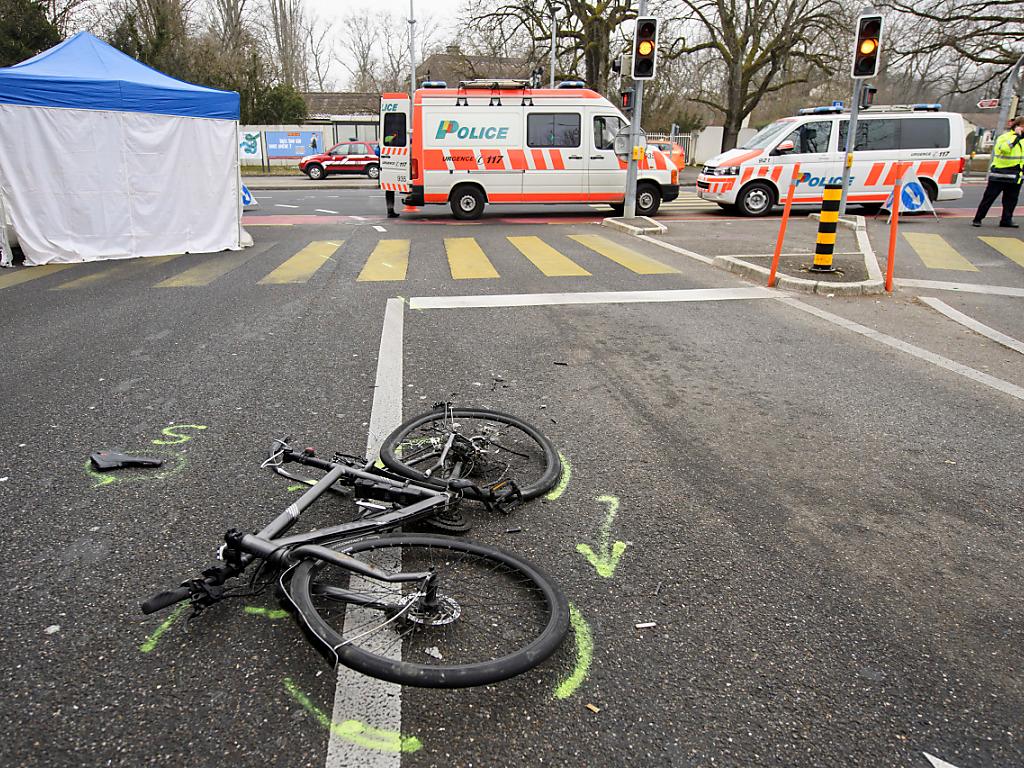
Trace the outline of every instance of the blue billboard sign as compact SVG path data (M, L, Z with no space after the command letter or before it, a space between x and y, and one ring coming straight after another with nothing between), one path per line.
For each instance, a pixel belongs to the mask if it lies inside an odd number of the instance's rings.
M269 131L265 132L267 153L268 158L299 158L306 155L315 154L325 150L321 131Z

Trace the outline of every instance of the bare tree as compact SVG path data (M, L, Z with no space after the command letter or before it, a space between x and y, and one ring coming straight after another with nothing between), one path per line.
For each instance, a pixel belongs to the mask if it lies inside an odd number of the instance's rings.
M303 6L300 0L267 0L270 20L270 31L273 47L280 70L280 79L283 84L298 89L305 90L309 86L306 66L307 58L307 42L303 29Z
M249 24L248 11L251 0L210 0L210 28L227 50L236 51L240 49L246 41L246 37Z
M96 5L96 0L42 0L42 5L48 19L58 31L62 37L67 37L75 27L78 21Z
M679 15L686 23L682 31L692 33L693 42L680 39L669 44L671 54L697 55L712 54L706 61L704 87L691 99L721 112L724 117L723 149L734 148L743 121L759 104L765 95L799 84L811 83L819 73L829 74L845 56L836 56L840 46L835 37L838 29L850 29L842 22L847 10L838 0L678 0Z
M330 89L331 82L329 79L331 66L334 60L333 47L330 38L332 30L331 26L316 16L312 16L302 22L302 26L308 55L308 79L311 85L315 85L317 91L323 92Z
M341 32L338 38L340 52L336 54L336 59L349 74L349 87L356 92L369 92L376 89L375 72L377 43L374 32L375 23L372 15L365 8L346 16L341 23Z
M509 40L516 35L526 34L535 43L550 46L552 10L556 13L556 58L560 63L564 57L573 70L582 62L586 82L591 87L603 92L607 91L611 57L611 42L614 34L623 23L635 18L632 0L491 0L482 4L468 4L464 13L465 24L476 34L483 32Z
M409 84L409 25L405 20L390 13L374 13L367 10L346 17L339 40L339 60L350 76L350 87L358 91L377 91L406 90ZM434 16L424 16L416 21L416 43L424 55L439 46L443 31Z

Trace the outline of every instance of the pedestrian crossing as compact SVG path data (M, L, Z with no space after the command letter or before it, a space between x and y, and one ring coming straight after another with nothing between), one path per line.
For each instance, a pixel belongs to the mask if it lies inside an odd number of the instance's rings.
M0 290L48 277L55 277L38 285L45 290L72 291L160 271L151 286L160 289L185 289L216 285L218 280L234 280L244 273L260 286L300 285L309 282L326 264L347 265L356 283L403 282L409 277L410 265L420 258L439 268L436 241L421 243L408 239L384 238L372 243L367 254L367 244L333 240L313 241L302 246L296 253L285 253L268 241L242 251L186 256L163 256L93 264L49 265L0 271ZM650 276L678 274L678 269L599 234L570 235L561 242L534 236L510 236L487 241L494 252L488 253L476 237L443 238L444 258L447 262L447 276L456 281L493 280L502 278L502 271L532 274L548 278L589 277L601 263L623 274ZM171 276L154 268L171 263L181 264L181 269ZM268 253L284 258L275 265L266 265Z
M680 191L678 198L670 202L663 202L659 209L659 215L677 213L686 213L716 211L722 210L717 203L700 198L694 192ZM592 208L606 212L609 211L609 206L605 204L590 204Z
M980 271L979 266L966 257L942 235L929 233L904 232L902 236L903 241L908 244L923 266L931 270L939 270L975 273ZM986 247L982 249L971 248L971 257L983 266L991 264L991 257L998 254L1024 268L1024 240L1014 237L1002 237L982 236L977 238Z

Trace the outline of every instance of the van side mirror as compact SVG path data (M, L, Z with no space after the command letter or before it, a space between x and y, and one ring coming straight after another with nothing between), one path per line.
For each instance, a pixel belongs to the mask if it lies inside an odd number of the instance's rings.
M774 150L773 154L782 154L794 151L795 147L795 142L791 140L787 140L780 143Z

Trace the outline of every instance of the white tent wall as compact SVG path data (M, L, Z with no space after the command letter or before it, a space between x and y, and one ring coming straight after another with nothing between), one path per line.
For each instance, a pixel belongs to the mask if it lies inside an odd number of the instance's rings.
M73 109L0 104L0 195L28 265L237 250L243 235L239 220L239 188L236 121L129 112Z

